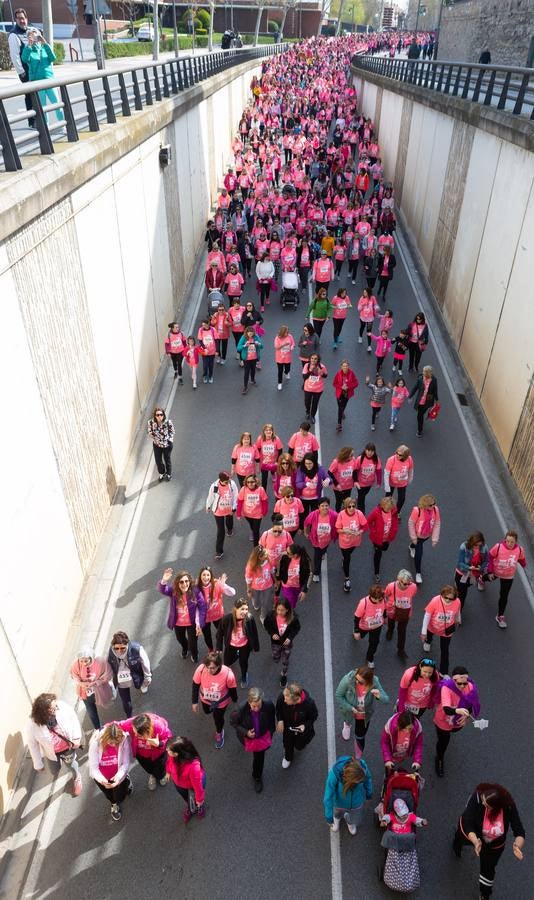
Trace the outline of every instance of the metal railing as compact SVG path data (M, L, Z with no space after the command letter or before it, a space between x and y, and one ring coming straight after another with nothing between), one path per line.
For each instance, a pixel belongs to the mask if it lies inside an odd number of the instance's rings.
M520 68L449 61L420 61L403 58L389 58L364 55L352 57L352 67L399 81L418 86L444 94L464 99L534 120L534 68Z
M4 171L17 171L22 169L21 156L37 153L48 155L54 153L54 143L62 141L77 142L81 131L98 132L102 123L115 124L120 117L130 117L133 111L138 111L177 94L218 73L241 63L281 53L288 49L289 44L272 44L251 48L233 49L192 56L181 56L160 62L128 65L79 77L67 77L37 81L0 91L0 146ZM39 91L54 91L56 102L51 102L50 93L45 104L40 98ZM31 109L21 110L20 105L25 103L27 96L31 100ZM49 122L54 113L57 121Z

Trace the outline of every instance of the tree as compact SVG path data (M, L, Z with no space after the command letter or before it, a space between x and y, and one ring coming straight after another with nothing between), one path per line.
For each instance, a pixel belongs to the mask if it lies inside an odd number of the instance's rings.
M123 12L123 14L130 24L130 33L131 37L135 37L135 32L134 23L136 20L139 7L139 4L133 0L123 0L119 5Z

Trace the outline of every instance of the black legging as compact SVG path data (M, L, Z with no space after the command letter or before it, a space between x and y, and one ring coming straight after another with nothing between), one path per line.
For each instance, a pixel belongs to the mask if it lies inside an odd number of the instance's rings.
M390 490L386 492L386 496L391 497L394 491L397 490L397 502L396 504L398 515L401 511L405 502L406 490L406 486L398 487L390 486Z
M221 708L217 707L212 710L211 705L201 701L201 705L204 713L208 715L213 714L214 722L217 734L219 734L224 730L225 708Z
M232 645L228 644L225 649L223 659L225 665L230 666L238 659L242 677L242 680L245 680L247 675L249 658L251 651L249 644L242 647L233 647Z
M305 405L306 413L308 417L315 417L317 412L318 407L322 392L313 392L304 390L304 401Z
M284 758L290 763L294 757L294 750L296 749L300 751L310 742L311 738L310 733L295 732L291 731L288 725L284 726L283 736Z
M359 259L349 260L349 276L353 282L356 280L357 272L358 271Z
M253 546L258 546L259 542L260 533L261 525L261 518L257 518L245 517L250 527L253 538Z
M382 293L385 300L387 289L391 280L392 279L388 276L385 277L381 276L379 278L379 287L377 293L377 298Z
M209 650L212 651L214 650L214 645L211 630L212 623L214 628L215 633L216 633L221 620L215 620L211 623L207 622L202 629L202 633L206 644Z
M344 575L347 580L350 576L350 565L352 553L354 552L355 547L341 549L342 559L342 566Z
M219 555L223 553L225 534L231 535L233 531L233 516L231 515L224 516L220 515L214 515L217 530L216 545L216 554Z
M335 275L338 276L340 275L344 260L336 260L335 263Z
M192 658L195 663L198 659L198 645L196 632L196 628L194 625L186 626L180 626L176 625L174 628L176 638L182 649L182 654L184 658L190 653Z
M389 542L385 541L380 545L374 544L374 571L375 575L379 575L380 571L380 566L381 562L382 554L388 550L389 546Z
M251 360L244 360L244 389L248 388L249 379L252 384L256 384L256 371L257 359Z
M371 489L371 486L366 486L358 488L357 503L357 509L365 514L366 503L366 499L367 495Z
M270 298L271 285L269 280L269 282L263 283L260 284L260 306L264 306L266 301Z
M266 490L268 483L270 471L266 469L261 469L261 484L265 491Z
M182 373L183 361L184 358L182 353L170 353L171 358L174 372L178 374L179 377L182 377Z
M498 606L498 615L503 616L506 608L510 591L513 583L513 579L506 579L500 578L500 588Z
M344 500L351 496L351 488L346 490L334 490L335 504L335 508L336 512L340 512L342 509Z
M322 332L326 320L312 318L312 322L314 327L315 332L320 339Z
M359 748L363 753L365 746L365 740L368 729L369 728L370 720L366 724L364 719L355 719L354 724L355 738Z
M388 619L386 636L387 640L391 640L393 636L396 624L397 626L397 651L400 653L404 652L405 646L406 634L408 622L408 617L400 619L392 618ZM407 612L404 610L399 610L399 612Z
M480 897L484 900L490 900L495 877L496 867L503 852L505 847L504 842L501 846L494 847L492 843L482 842L479 860L480 871L479 882ZM472 846L470 841L465 837L460 828L459 823L454 838L453 847L454 851L459 857L463 846L467 845Z
M228 344L228 339L221 338L215 340L217 353L221 359L226 360Z
M334 341L337 341L342 330L345 322L345 318L333 318L333 335Z
M374 661L374 656L379 645L382 626L366 632L362 631L362 638L365 638L366 634L368 635L369 642L366 655L366 659L369 663Z
M313 547L313 575L320 576L321 572L321 568L322 560L328 549L328 544L325 548Z
M449 667L449 654L451 639L452 637L440 636L440 653L439 672L443 675L447 675ZM427 629L427 643L432 644L432 640L434 636L432 632Z
M166 765L167 755L164 751L160 756L153 758L141 756L139 753L135 756L140 765L149 775L153 775L159 781L165 777L166 771Z
M277 367L278 379L277 377L278 384L282 384L283 380L283 374L289 375L291 367L291 363L277 363Z
M421 358L422 351L419 347L419 343L410 341L408 344L409 358L409 371L412 371L413 369L418 370Z
M213 355L206 355L202 356L203 370L203 377L210 378L214 377L213 376L214 362L215 356Z
M130 791L131 783L129 776L127 774L122 782L114 787L110 788L103 785L95 780L95 783L112 805L118 804L122 802Z
M340 427L342 425L342 421L344 417L347 404L349 399L347 393L342 392L337 401L338 412L337 423Z
M171 456L173 449L173 443L169 443L167 447L162 448L153 443L153 451L157 469L159 474L162 475L166 474L170 476L172 473L172 467Z
M319 498L310 499L301 497L300 498L304 508L304 510L302 514L303 520L309 515L309 513L317 509L319 502Z
M461 731L461 728L453 728L450 730L445 730L435 726L437 736L436 751L436 755L439 760L443 760L450 741L451 736L453 732Z
M425 415L429 409L433 406L433 400L432 402L417 406L417 432L419 435L423 433L424 421Z
M360 319L359 336L362 337L365 330L367 331L367 338L368 346L371 347L371 338L373 323L367 323Z

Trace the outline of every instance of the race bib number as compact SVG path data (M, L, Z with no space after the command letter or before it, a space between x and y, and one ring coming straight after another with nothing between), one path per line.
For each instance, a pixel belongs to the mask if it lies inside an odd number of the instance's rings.
M131 684L132 680L130 672L126 670L122 670L118 672L118 679L117 677L118 683L122 686L127 686Z
M403 609L410 609L411 607L411 602L409 598L404 598L400 597L396 599L395 604L396 608Z
M203 690L203 699L207 701L214 702L218 702L220 699L220 691L213 689Z
M418 715L421 708L412 704L405 703L405 710L410 712L414 714L414 715Z

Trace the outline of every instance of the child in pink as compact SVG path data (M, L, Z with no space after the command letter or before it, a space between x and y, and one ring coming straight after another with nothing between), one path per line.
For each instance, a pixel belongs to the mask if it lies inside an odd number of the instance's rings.
M383 329L379 336L371 334L371 339L375 342L376 370L377 374L381 369L384 361L391 350L392 343L388 336L387 330Z
M409 396L409 392L402 377L397 378L392 389L391 400L391 416L390 431L394 430L397 424L399 412L406 400Z
M194 336L189 336L187 339L186 346L183 351L184 360L189 366L191 370L193 389L197 389L197 374L198 364L202 351L196 344Z
M428 820L419 817L414 813L410 812L405 801L399 798L393 802L393 812L384 814L381 819L380 824L384 827L388 827L388 829L397 835L411 834L413 830L413 826L420 827L428 825Z

